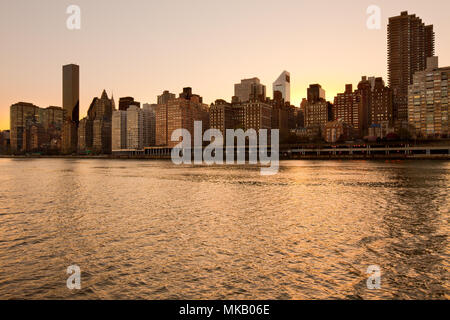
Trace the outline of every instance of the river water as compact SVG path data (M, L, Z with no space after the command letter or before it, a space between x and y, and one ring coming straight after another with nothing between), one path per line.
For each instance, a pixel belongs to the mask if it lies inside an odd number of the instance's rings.
M428 161L290 161L282 162L279 175L261 177L259 168L252 166L175 166L169 161L156 161L60 159L0 159L0 299L333 299L448 299L450 290L449 273L449 244L450 162ZM81 290L69 290L66 285L67 267L75 264L81 268ZM367 268L374 265L381 269L381 289L367 289Z

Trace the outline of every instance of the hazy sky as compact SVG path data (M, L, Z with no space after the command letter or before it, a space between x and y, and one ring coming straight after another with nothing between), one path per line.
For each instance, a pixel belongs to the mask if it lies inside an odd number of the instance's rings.
M440 66L450 66L449 16L450 0L389 0L330 0L314 1L292 0L92 0L0 0L0 37L2 45L0 52L0 130L9 128L9 106L19 101L31 102L41 107L52 105L61 106L61 69L63 64L75 63L80 65L81 117L85 116L89 104L94 96L100 96L103 89L113 93L117 103L120 96L132 96L142 103L155 103L157 95L166 89L178 94L184 86L192 86L195 93L202 95L207 104L219 98L230 100L234 86L240 79L257 76L267 87L271 96L272 83L284 69L290 71L292 84L292 103L298 106L310 83L320 83L331 101L337 92L342 92L346 83L357 84L362 75L387 77L386 49L386 27L388 18L406 10L419 16L428 24L434 24L436 35L436 52L440 57ZM71 31L66 28L66 9L71 3L81 7L81 30ZM367 16L366 11L369 5L378 5L382 10L382 26L380 30L369 30L366 26Z

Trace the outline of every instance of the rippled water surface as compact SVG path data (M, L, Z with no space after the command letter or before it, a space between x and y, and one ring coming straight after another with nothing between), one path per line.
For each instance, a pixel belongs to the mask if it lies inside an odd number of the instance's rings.
M282 162L280 173L274 176L261 176L259 168L234 166L212 167L178 167L162 161L81 160L69 159L0 159L0 298L59 299L322 299L344 298L449 299L449 245L450 162L340 162L300 161ZM79 265L82 272L82 290L73 292L66 288L66 268L71 265ZM367 290L366 271L369 265L379 265L382 271L381 290Z

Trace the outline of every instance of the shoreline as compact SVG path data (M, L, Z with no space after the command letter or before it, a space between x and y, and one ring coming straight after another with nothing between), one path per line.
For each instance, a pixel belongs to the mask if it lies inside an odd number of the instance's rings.
M325 161L334 160L345 160L349 161L356 160L377 161L388 160L433 160L450 161L450 155L408 155L402 154L398 155L393 154L389 155L332 155L310 156L284 156L280 155L280 161L290 161L313 160L321 160ZM165 156L109 156L110 155L98 156L68 155L69 156L59 155L54 156L38 155L21 155L17 156L7 155L0 155L0 159L63 159L96 160L165 160L169 161L172 158Z

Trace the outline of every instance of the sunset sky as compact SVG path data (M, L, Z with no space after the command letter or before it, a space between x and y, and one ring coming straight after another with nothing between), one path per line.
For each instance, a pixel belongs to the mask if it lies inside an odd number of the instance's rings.
M440 66L450 66L450 0L407 0L385 1L345 0L337 1L269 0L83 0L0 0L1 65L0 82L0 129L9 129L9 105L20 101L31 102L41 107L61 106L62 65L70 63L80 64L81 117L85 116L88 107L93 97L100 96L103 89L113 93L117 103L119 97L130 96L143 103L155 103L157 95L165 89L177 94L186 86L192 86L194 92L203 96L206 104L220 98L230 100L233 93L234 84L244 78L259 77L272 96L272 83L284 69L291 73L292 103L298 106L310 83L321 83L330 102L337 93L343 91L346 83L357 84L362 75L387 78L386 28L388 18L406 10L421 17L425 23L434 25L436 36L436 53L440 58ZM66 27L66 9L71 3L81 7L81 30L70 31ZM367 15L366 10L369 5L378 5L382 10L382 26L380 30L370 30L366 27Z

